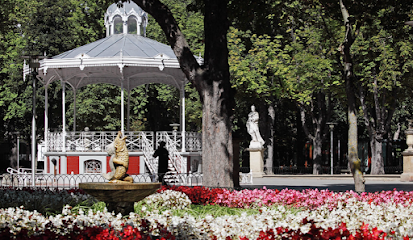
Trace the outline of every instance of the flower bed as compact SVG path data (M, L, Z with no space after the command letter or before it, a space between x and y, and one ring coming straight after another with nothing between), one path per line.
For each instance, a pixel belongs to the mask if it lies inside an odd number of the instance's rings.
M0 188L0 208L18 207L23 206L27 210L36 211L43 214L54 213L60 213L65 205L75 206L81 204L85 206L91 206L98 201L92 198L80 189L76 189L62 190L50 188L38 188L34 189L30 188L16 188L10 187L8 188Z
M368 239L408 239L413 236L413 192L393 191L357 194L351 191L340 193L307 189L302 191L285 189L280 191L268 189L233 191L200 187L189 188L185 187L165 187L156 194L151 195L136 205L136 211L128 216L114 215L105 211L90 211L85 212L81 209L77 212L67 205L60 214L49 216L19 208L0 208L0 239L14 238L25 239L42 239L46 236L52 236L76 239L223 239ZM235 215L214 216L213 213L202 216L190 212L191 204L212 205L241 209L256 209L257 213L242 212Z

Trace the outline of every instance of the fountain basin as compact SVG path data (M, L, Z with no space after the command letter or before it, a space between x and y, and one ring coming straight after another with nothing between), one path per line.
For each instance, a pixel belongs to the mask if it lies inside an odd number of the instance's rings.
M137 202L154 193L161 187L161 183L156 183L79 183L79 188L83 190L97 199L106 203L108 211L117 213L121 213L122 215L126 215L133 211L134 202Z

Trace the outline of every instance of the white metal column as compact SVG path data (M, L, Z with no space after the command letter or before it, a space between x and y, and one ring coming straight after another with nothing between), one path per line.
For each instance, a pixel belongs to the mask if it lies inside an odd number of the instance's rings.
M126 19L122 19L123 21L123 34L127 34L128 32L128 19L124 20Z
M63 155L61 157L61 169L61 174L67 174L67 158L65 154L66 152L66 115L65 96L65 90L66 84L62 79L62 149L63 147L62 151Z
M36 163L36 159L37 161L36 154L36 124L35 120L36 112L36 77L35 77L32 72L32 82L33 95L32 104L32 137L31 146L31 161L32 177L32 181L31 181L33 188L35 185L35 181Z
M44 119L44 137L46 153L48 150L48 123L49 125L48 118L48 84L46 84L45 87L45 102Z
M124 88L123 84L124 80L122 78L121 80L121 131L123 135L124 133Z
M185 80L184 80L182 85L181 92L181 125L182 147L182 152L186 152L185 145L186 138L185 137Z
M73 102L74 106L73 121L73 132L76 132L76 113L77 115L76 109L77 111L76 106L76 94L77 92L75 88L73 88L74 94L74 104Z
M128 87L127 85L128 91L128 95L127 110L127 131L130 131L130 97L131 93L130 86L130 82L129 77L127 83Z

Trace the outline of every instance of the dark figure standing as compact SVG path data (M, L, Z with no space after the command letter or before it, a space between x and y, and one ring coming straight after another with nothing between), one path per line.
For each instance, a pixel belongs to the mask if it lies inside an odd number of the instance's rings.
M165 147L165 142L161 141L159 145L159 148L154 152L153 157L159 157L158 162L158 170L159 182L162 182L160 183L165 184L163 180L165 174L168 170L168 163L169 155L168 151Z

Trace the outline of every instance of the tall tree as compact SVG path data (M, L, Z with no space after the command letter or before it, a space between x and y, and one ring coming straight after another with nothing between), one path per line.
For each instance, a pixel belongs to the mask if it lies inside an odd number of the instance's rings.
M333 96L337 97L338 90L341 84L339 80L339 72L336 70L339 65L337 61L337 51L333 46L337 42L338 34L335 30L338 26L337 22L330 18L326 18L320 5L312 7L301 5L302 13L296 16L292 16L292 20L289 23L290 27L291 43L286 46L287 63L289 70L283 80L283 87L289 95L296 103L300 111L301 121L305 135L313 142L313 174L319 174L321 168L322 152L323 142L327 136L328 128L327 122L329 122L333 113L334 105L338 102L333 100Z
M348 158L355 183L355 190L358 192L365 192L365 182L361 168L361 162L358 156L358 139L356 98L355 91L356 91L355 84L355 77L353 65L353 60L351 52L351 47L355 40L355 34L360 30L360 25L356 25L355 33L353 29L354 19L350 17L347 9L342 0L339 1L345 28L345 36L344 41L341 46L341 51L343 56L344 74L348 107L347 113L349 130L348 131Z
M231 119L233 104L233 95L229 79L228 53L226 36L228 28L227 9L227 1L223 0L215 0L205 1L204 18L205 42L205 59L203 67L199 65L190 49L188 44L177 22L168 8L158 0L134 0L142 9L152 15L161 27L165 34L170 45L178 59L181 68L188 80L192 82L199 94L203 107L203 122L202 135L203 157L203 174L204 172L203 184L207 186L233 187L233 168L232 129Z
M409 80L412 63L412 53L411 43L409 40L409 34L402 29L403 25L395 29L386 28L386 22L381 19L396 9L390 6L386 6L377 12L377 20L368 25L362 27L359 36L353 46L358 50L359 54L355 56L356 61L355 68L360 82L358 86L361 106L365 124L369 133L371 153L371 174L385 174L384 167L383 145L384 139L388 138L391 127L392 118L398 104L405 94L410 92L411 88L406 84ZM397 10L401 15L403 10Z

